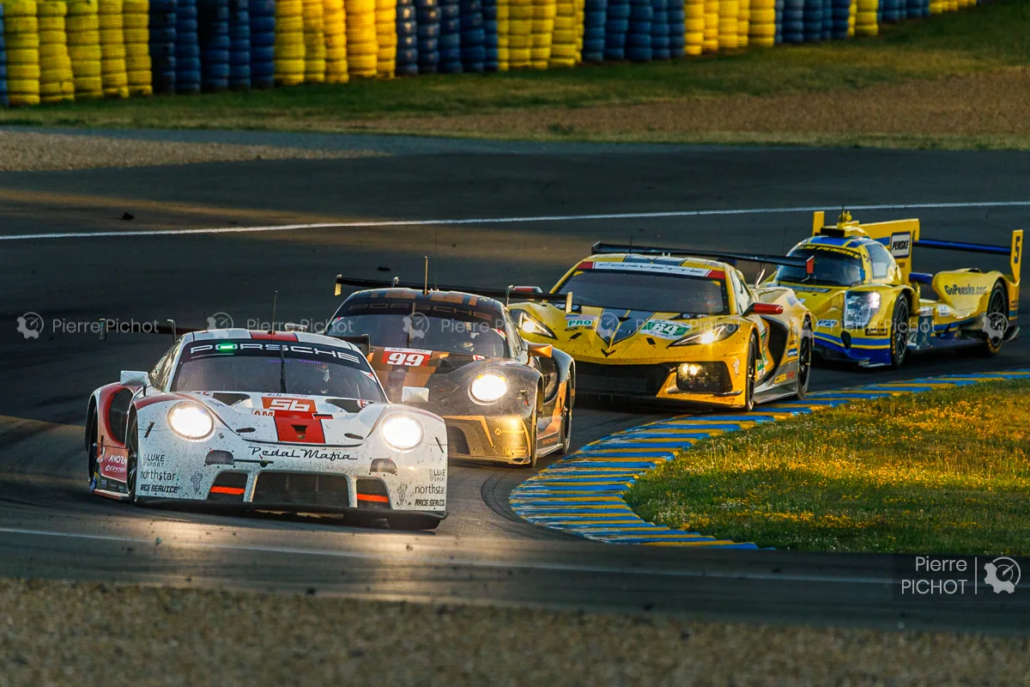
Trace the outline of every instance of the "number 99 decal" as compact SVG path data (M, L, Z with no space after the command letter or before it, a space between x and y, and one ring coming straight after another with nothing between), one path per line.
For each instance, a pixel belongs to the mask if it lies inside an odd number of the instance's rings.
M384 350L383 359L384 364L396 366L416 367L424 365L431 357L431 351L426 351L403 349L394 349L388 348Z

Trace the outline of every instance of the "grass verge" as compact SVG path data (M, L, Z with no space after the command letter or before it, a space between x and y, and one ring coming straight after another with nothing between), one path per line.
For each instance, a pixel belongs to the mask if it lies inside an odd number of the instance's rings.
M862 402L703 440L675 460L649 472L628 491L627 501L644 520L777 548L824 551L991 554L1030 555L1030 424L1030 381L985 384Z
M1030 0L1009 0L957 13L885 26L882 36L816 45L795 46L649 64L621 64L552 71L526 71L487 75L434 76L388 81L358 81L345 86L311 86L189 97L164 97L93 101L0 111L0 124L108 127L215 128L309 131L350 131L560 140L671 141L734 143L817 143L921 147L1030 147L1030 123L1025 116L1030 73ZM929 82L927 89L908 92L904 85ZM984 81L983 75L1006 75Z

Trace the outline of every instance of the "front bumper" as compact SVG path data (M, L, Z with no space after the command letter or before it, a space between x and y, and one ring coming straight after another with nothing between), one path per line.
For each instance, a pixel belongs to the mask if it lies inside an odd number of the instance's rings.
M815 333L815 344L814 351L825 359L835 361L856 363L863 367L877 367L891 364L891 340L889 336L869 337L859 329L858 335L847 331L841 331L834 333L818 330Z
M743 376L738 365L736 379L729 365L723 361L706 361L685 363L662 363L639 365L626 365L577 362L577 393L597 397L628 398L658 402L723 407L743 406ZM697 366L696 373L691 375L687 366Z
M530 434L526 418L519 414L507 414L503 415L481 415L443 416L447 426L448 451L451 458L462 460L525 464L530 461Z

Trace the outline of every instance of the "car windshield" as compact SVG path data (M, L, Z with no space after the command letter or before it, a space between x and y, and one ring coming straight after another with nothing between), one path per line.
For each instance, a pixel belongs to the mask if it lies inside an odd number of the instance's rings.
M229 391L330 396L380 402L385 400L368 363L356 352L331 346L285 342L240 340L236 341L218 340L187 344L182 352L172 386L172 391Z
M782 282L842 286L852 286L863 283L865 276L859 256L834 251L808 248L806 249L794 249L787 255L802 258L814 257L813 272L810 276L803 267L780 266L777 271L775 281Z
M557 293L566 294L571 291L575 304L582 305L654 312L669 312L700 315L719 315L729 313L725 280L642 272L620 272L616 270L587 270L575 273L560 286Z
M411 348L495 358L509 358L507 338L503 320L497 321L492 313L444 304L418 303L414 309L411 300L399 302L400 308L395 308L387 302L385 312L367 313L367 301L343 305L326 332L330 336L355 336L368 335L371 346L397 348Z

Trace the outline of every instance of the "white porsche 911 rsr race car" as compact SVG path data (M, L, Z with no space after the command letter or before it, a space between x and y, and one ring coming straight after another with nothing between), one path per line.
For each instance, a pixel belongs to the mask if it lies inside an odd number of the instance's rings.
M132 502L169 501L232 505L257 510L345 513L362 520L385 518L393 528L432 529L446 516L447 440L444 420L426 411L390 404L372 368L357 348L340 340L304 332L269 333L232 329L190 332L179 339L150 372L122 372L120 381L97 389L89 399L85 440L91 491L100 496Z

